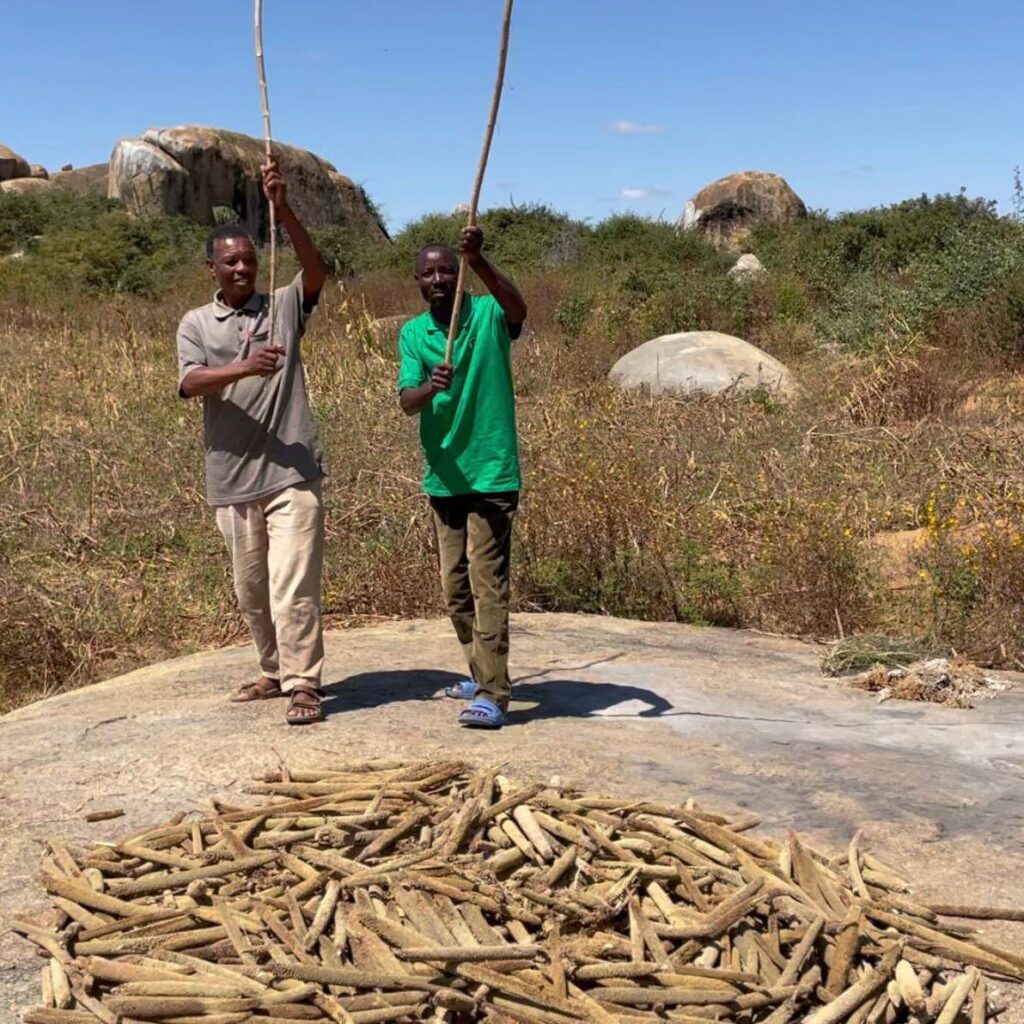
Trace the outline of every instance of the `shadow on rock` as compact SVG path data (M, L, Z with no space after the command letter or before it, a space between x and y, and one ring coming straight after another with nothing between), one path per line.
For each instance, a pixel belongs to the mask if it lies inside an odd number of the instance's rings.
M658 717L671 711L674 705L652 690L632 685L564 679L546 679L538 682L514 682L512 701L507 717L508 724L512 725L541 719L601 717L618 719ZM325 713L330 716L393 702L433 700L441 697L444 688L462 681L465 677L451 672L435 670L397 670L360 673L328 685L328 696L323 705ZM453 708L461 702L451 701Z
M555 679L532 683L514 684L512 703L506 719L510 725L539 719L600 717L613 719L658 717L670 711L673 706L667 699L651 690L636 686L604 682L591 682L567 679Z
M325 714L329 716L372 707L394 702L431 700L441 695L442 690L461 681L465 677L448 671L430 670L396 670L359 673L326 685L327 697L322 704Z

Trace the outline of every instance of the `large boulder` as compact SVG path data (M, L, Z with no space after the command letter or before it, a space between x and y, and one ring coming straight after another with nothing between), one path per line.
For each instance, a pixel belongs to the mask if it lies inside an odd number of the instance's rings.
M108 194L109 163L104 163L72 169L68 164L62 170L51 175L50 180L56 185L63 189L85 195L91 194L104 196Z
M28 178L30 174L30 165L25 159L0 143L0 182L21 178Z
M30 193L50 191L55 187L51 180L35 177L23 177L0 182L0 192L9 193Z
M186 198L186 182L190 174L174 157L157 145L144 139L126 139L118 142L111 156L108 178L108 197L122 201L129 211L140 216L183 214L205 223L213 223L213 204L208 202L206 210L200 211L196 202L189 203Z
M108 195L123 202L129 211L138 215L180 214L205 224L215 224L215 207L230 207L243 225L261 241L269 237L269 212L262 192L260 166L264 159L263 141L247 135L209 127L191 126L166 129L150 129L140 138L120 140L111 156ZM274 152L288 183L289 202L308 229L343 227L372 242L384 243L389 239L383 225L362 190L315 153L275 142Z
M742 283L757 279L765 274L765 268L756 255L751 253L742 254L726 274L731 278Z
M781 363L763 351L741 339L715 331L692 331L658 337L643 344L620 358L610 371L609 379L623 388L647 388L653 394L692 395L763 389L786 395L794 393L797 385L790 371Z
M30 167L30 176L34 178L49 179L50 176L47 170L43 165L37 163L33 163L29 165Z
M755 227L764 223L784 223L807 216L806 205L781 176L763 171L745 171L726 176L704 187L688 201L678 224L682 229L700 231L715 244L725 248L736 249Z

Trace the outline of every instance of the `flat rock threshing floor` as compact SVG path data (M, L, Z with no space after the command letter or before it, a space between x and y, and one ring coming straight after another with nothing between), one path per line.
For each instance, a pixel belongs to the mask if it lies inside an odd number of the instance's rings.
M205 803L214 794L234 801L249 778L286 762L295 767L372 758L464 757L477 763L506 763L509 776L543 779L555 775L596 792L673 801L692 795L705 806L756 810L769 834L795 828L829 849L842 849L859 827L865 847L913 879L915 896L930 901L1024 906L1024 688L1017 686L967 711L891 701L885 705L819 675L820 650L802 643L740 631L635 622L590 616L525 614L514 617L511 652L515 693L508 727L497 733L461 730L453 722L458 705L441 691L464 674L448 621L405 621L329 633L327 641L328 722L308 729L286 726L283 700L231 705L227 697L255 672L249 649L236 647L181 658L31 705L0 719L0 918L41 909L43 896L34 879L47 835L75 844L113 839ZM5 930L0 936L0 1021L17 1020L16 1011L37 1001L38 960L26 943ZM1024 949L1024 925L982 921L981 935L1017 949ZM86 813L115 808L125 811L118 819L88 824ZM1014 996L1004 1022L1024 1022L1024 1009Z

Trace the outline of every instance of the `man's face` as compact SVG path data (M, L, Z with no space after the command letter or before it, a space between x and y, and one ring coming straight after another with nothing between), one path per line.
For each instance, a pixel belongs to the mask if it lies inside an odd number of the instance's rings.
M213 260L207 260L207 266L229 305L237 308L245 304L254 292L258 267L258 258L252 241L245 237L229 237L217 239L214 248Z
M450 306L453 302L458 276L458 261L453 252L445 248L430 248L422 252L417 259L415 270L415 278L424 299L432 308L442 308Z

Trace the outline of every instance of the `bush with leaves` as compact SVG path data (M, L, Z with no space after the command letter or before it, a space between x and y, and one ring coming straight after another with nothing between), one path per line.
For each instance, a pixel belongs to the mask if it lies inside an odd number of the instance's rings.
M477 220L485 236L486 253L500 266L512 270L566 266L578 262L588 227L544 205L529 205L521 207L499 207L483 212ZM394 238L394 244L380 255L385 265L405 271L411 268L418 252L428 244L442 244L456 248L466 220L464 213L432 213L412 222Z
M32 252L32 263L56 273L59 279L86 292L109 292L148 295L158 294L165 286L166 275L202 258L207 229L181 217L163 217L143 220L131 218L121 211L110 211L101 215L90 227L64 229L45 235Z
M582 257L583 265L595 267L627 267L656 268L667 271L699 268L712 273L724 273L733 260L729 255L719 252L697 232L678 230L675 225L662 221L651 220L632 213L611 216L594 226L587 235Z
M0 192L0 255L28 246L40 236L53 231L87 229L106 214L120 207L115 201L93 195L82 195L67 190L55 189L47 192L20 193L16 192Z

